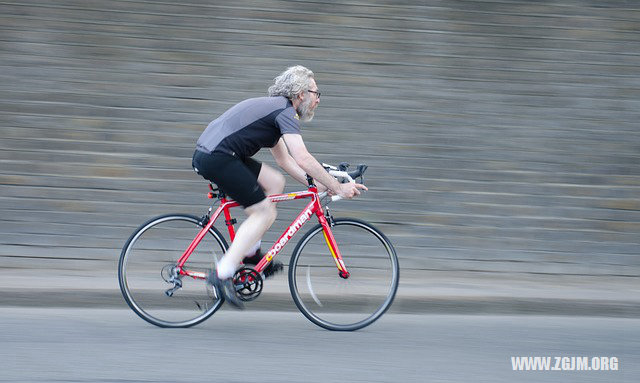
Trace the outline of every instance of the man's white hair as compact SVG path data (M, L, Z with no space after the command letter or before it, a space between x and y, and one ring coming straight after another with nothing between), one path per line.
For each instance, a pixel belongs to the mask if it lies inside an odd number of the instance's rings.
M292 99L303 92L309 90L311 84L310 83L314 76L313 72L304 66L298 65L288 68L274 79L274 84L268 88L268 92L269 96L283 96Z

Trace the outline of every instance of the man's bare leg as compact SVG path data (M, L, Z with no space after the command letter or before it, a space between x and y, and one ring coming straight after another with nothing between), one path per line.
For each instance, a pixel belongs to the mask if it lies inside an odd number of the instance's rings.
M275 220L277 213L274 203L266 199L245 209L248 216L238 229L234 240L228 250L219 262L217 267L219 279L227 279L233 276L238 266L249 250L265 233Z
M255 248L265 233L273 223L277 215L275 204L266 199L262 201L246 208L245 211L248 217L240 226L236 232L236 236L230 247L218 264L218 276L222 279L231 278L242 261L246 256L255 254L256 250ZM263 164L257 181L264 190L266 195L282 193L284 189L285 179L283 175L276 170L265 164Z

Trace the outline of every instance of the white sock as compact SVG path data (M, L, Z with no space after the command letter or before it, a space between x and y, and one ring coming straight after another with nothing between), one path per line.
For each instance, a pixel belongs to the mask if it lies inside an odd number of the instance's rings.
M236 271L237 265L233 264L227 257L223 257L218 263L216 268L217 270L218 278L223 279L227 279L232 278Z

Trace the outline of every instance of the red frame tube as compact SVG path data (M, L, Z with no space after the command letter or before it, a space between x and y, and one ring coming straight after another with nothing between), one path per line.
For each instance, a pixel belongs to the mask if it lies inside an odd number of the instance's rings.
M283 233L261 260L255 268L256 272L262 272L267 265L314 214L317 216L318 222L323 228L324 236L331 254L342 277L346 279L349 275L334 237L319 200L316 186L311 186L308 191L304 191L292 193L271 195L267 197L273 202L276 203L306 198L311 198L311 200L291 224ZM230 209L241 205L237 202L223 198L219 206L212 215L207 223L200 231L179 259L177 265L180 269L180 274L190 276L194 278L207 278L200 272L195 272L183 269L184 264L219 217L223 212L226 222L231 222L232 218L230 213ZM232 242L235 238L235 231L232 224L227 224L228 232Z

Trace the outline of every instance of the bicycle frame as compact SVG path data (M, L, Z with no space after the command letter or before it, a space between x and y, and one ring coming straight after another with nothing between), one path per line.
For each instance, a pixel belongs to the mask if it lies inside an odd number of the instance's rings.
M313 184L307 191L271 195L267 197L274 203L308 198L312 199L288 227L256 266L255 270L260 273L264 270L274 257L278 255L283 248L289 241L315 213L318 222L323 228L323 234L329 250L335 262L340 276L346 279L350 274L345 265L328 221L324 214L317 189ZM191 271L183 268L187 260L220 216L224 214L231 242L233 242L235 235L230 209L241 206L238 202L222 197L220 201L220 205L215 211L179 259L176 265L181 275L186 275L198 279L206 279L207 275L202 272Z

